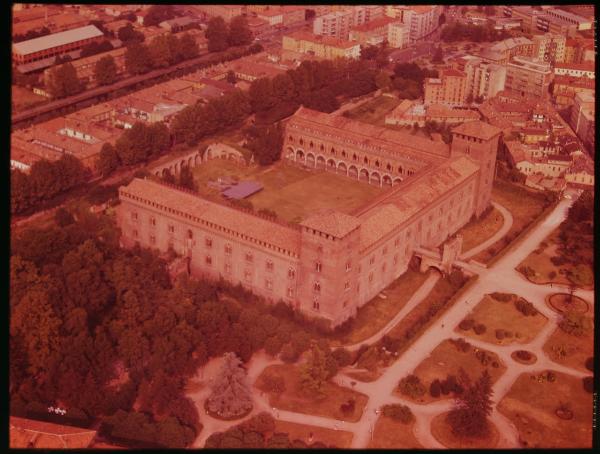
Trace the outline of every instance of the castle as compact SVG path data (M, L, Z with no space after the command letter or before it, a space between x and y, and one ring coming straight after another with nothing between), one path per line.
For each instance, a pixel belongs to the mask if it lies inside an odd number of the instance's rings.
M282 157L290 161L389 188L370 203L349 215L332 210L315 213L296 226L204 199L200 196L147 179L137 179L119 189L118 224L122 228L122 246L129 247L136 243L165 252L170 248L189 259L190 274L224 279L242 285L271 301L282 300L308 316L324 318L334 327L354 316L358 309L407 270L413 251L416 247L436 248L469 221L473 215L478 216L489 206L497 151L501 130L481 121L467 122L453 129L451 146L417 137L410 134L371 125L301 107L286 123Z

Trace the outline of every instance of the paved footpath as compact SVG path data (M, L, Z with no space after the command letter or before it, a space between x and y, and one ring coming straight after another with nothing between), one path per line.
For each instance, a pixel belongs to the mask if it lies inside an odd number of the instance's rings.
M255 389L255 407L251 415L264 410L281 420L354 432L351 448L367 448L382 405L393 403L402 403L410 407L416 418L414 433L418 441L426 448L445 448L430 434L431 419L452 408L453 400L447 399L423 405L392 395L399 380L417 367L442 340L461 336L454 331L457 326L482 299L485 295L497 291L517 294L524 297L548 318L548 322L531 342L506 345L497 345L469 338L470 344L496 353L507 367L506 372L493 384L493 399L496 404L501 401L521 373L537 373L550 369L580 377L589 374L556 363L544 354L543 345L556 328L560 317L545 304L546 296L568 288L560 285L536 285L526 280L515 268L528 255L562 222L573 200L563 199L553 211L502 258L488 269L477 267L479 278L460 298L456 303L441 316L437 323L416 340L378 379L372 382L357 382L344 374L344 369L332 380L336 383L366 394L369 398L360 420L354 423L343 422L335 419L274 409L269 406L267 398ZM490 419L497 426L500 436L498 448L519 448L518 431L512 422L496 410L495 405ZM375 342L411 309L425 298L437 280L435 275L431 275L398 315L376 335L364 342ZM215 431L222 431L240 421L222 422L206 415L201 418L204 428L193 447L201 447L208 436ZM253 356L248 366L249 379L252 384L266 366L282 363L261 352ZM536 354L537 362L531 365L520 364L511 359L510 353L518 349L526 349ZM505 235L512 223L512 216L506 214L502 206L495 204L506 218L501 230ZM593 304L593 290L579 290L574 293ZM208 390L197 392L193 397L200 409ZM461 256L464 260L471 256L471 250ZM357 349L358 344L346 347L350 349Z

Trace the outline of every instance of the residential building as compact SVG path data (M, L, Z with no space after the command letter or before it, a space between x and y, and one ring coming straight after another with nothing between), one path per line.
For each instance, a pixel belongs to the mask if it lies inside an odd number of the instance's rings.
M350 41L356 41L364 45L377 45L388 39L389 33L389 28L393 22L404 26L400 21L387 17L380 17L382 18L375 19L361 25L353 26L350 31L349 38Z
M594 21L588 18L577 15L559 8L550 8L545 10L545 14L550 18L554 20L560 20L576 26L576 29L579 31L592 29L592 22Z
M316 18L313 23L313 33L316 35L333 37L347 40L348 38L350 29L353 24L353 13L351 9L333 12Z
M453 69L446 69L441 71L439 78L427 78L424 82L424 105L435 104L440 104L452 106L463 105L467 99L466 90L466 85L467 77L464 72Z
M465 96L468 98L470 96L474 99L480 97L484 99L494 97L499 92L504 90L506 77L506 66L489 63L480 58L472 56L466 56L455 59L451 63L452 67L466 74Z
M584 77L592 79L595 79L595 64L588 62L583 63L557 63L554 67L554 74L557 76Z
M356 58L360 58L360 44L327 36L321 36L302 31L294 32L283 36L282 47L284 52L287 51L313 55L319 58L328 59L334 59L339 57Z
M390 5L386 5L385 14L390 17L399 19L404 23L408 25L410 30L410 41L414 42L427 36L437 29L439 25L439 18L441 14L441 5L412 5L406 6Z
M305 22L305 17L307 6L282 5L283 21L283 26L290 26Z
M574 102L575 95L580 92L586 92L593 93L595 90L595 79L585 77L555 76L553 80L552 89L552 95L556 104L561 107L565 107L573 104Z
M507 61L516 56L525 56L529 57L533 55L534 47L534 42L524 37L517 37L515 38L510 38L493 44L489 49L493 52L499 53L504 61Z
M565 175L565 179L568 185L580 189L594 190L595 175L594 162L589 156L583 154L574 157L572 166L567 171Z
M120 203L117 208L117 220L122 233L121 240L125 247L139 245L165 251L171 248L183 257L191 274L238 283L270 302L284 301L308 317L325 319L334 328L355 315L358 309L406 271L415 248L440 246L474 216L480 216L490 204L493 175L500 130L479 121L464 123L453 130L452 145L421 139L411 135L304 108L300 108L286 123L282 154L289 163L323 169L376 185L390 187L384 199L376 199L351 216L332 210L313 213L295 225L258 216L149 179L137 179L119 189Z
M574 39L570 38L566 40L564 63L583 63L588 62L595 63L595 52L596 54L595 44L593 39Z
M592 150L594 149L595 141L594 137L595 129L595 92L586 91L577 93L574 98L574 102L571 108L571 114L570 123L573 130L586 146Z
M39 5L31 8L19 11L13 11L12 32L12 36L23 35L30 31L34 31L46 28L52 33L56 33L82 27L89 25L90 19L75 12L69 12L65 11L62 5Z
M256 17L265 21L268 22L271 27L276 26L283 26L283 18L284 14L282 8L280 7L269 6L269 7L261 11L256 13Z
M409 25L399 22L391 22L388 28L388 34L387 38L389 46L393 48L403 48L407 47L410 43L410 29Z
M93 42L100 42L104 36L102 32L96 27L92 25L82 27L16 43L12 44L12 58L14 63L19 65L34 62L51 57L61 56L70 52L77 50Z
M230 22L234 17L242 15L246 13L247 5L233 5L211 4L202 4L198 5L194 5L196 10L201 12L208 17L215 17L219 16L223 18L226 22Z
M188 17L184 16L169 20L164 21L159 23L159 27L163 28L173 33L180 32L192 28L199 26L199 20L192 17Z
M533 43L533 51L531 56L541 61L547 61L553 64L563 62L565 58L565 51L567 38L563 35L557 35L549 33L538 35L534 35L532 39Z
M385 124L399 125L404 126L413 126L415 123L422 127L429 121L434 121L440 124L459 124L470 121L479 120L482 116L475 110L467 108L453 108L440 104L435 104L425 105L411 100L405 99L389 114L385 118Z
M548 88L553 76L550 66L550 63L541 61L526 57L519 56L514 58L507 64L507 68L505 85L506 89L535 96L542 98L549 96Z

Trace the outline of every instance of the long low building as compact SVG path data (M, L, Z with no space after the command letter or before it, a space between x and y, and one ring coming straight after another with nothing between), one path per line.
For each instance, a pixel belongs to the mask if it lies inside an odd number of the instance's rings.
M420 247L436 248L442 244L474 216L480 216L490 203L496 154L501 133L499 129L479 121L469 122L455 128L451 146L356 122L341 117L300 108L286 124L283 157L292 163L320 168L356 179L366 174L371 183L381 185L386 177L391 186L391 174L409 176L405 181L397 176L397 184L364 207L350 214L329 210L312 213L298 225L284 223L224 204L210 201L194 193L148 179L137 179L119 189L120 204L117 209L117 219L122 233L121 242L126 248L137 244L164 252L171 249L185 258L190 274L238 283L270 301L283 301L311 318L322 318L335 327L357 314L358 309L406 271L414 250ZM415 167L415 172L407 175L404 169L392 168L392 161Z
M319 58L328 59L334 59L340 57L344 57L358 59L360 56L360 44L357 42L349 41L328 36L323 36L303 31L300 31L283 36L282 45L283 51L288 51L313 55Z
M94 42L100 42L104 37L103 33L93 25L86 26L41 37L13 44L12 47L12 54L13 62L18 65L34 62L40 60L65 54L80 49L84 46Z

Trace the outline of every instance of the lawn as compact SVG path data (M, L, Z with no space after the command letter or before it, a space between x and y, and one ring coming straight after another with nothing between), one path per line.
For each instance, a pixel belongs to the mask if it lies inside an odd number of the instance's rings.
M428 273L422 273L410 269L393 282L382 292L387 298L376 297L358 310L356 317L352 322L350 332L342 334L332 342L332 346L334 346L358 343L377 333L383 327L401 310L419 287L424 283L428 276Z
M400 101L399 98L381 95L373 99L346 112L347 117L355 120L379 126L385 126L385 116L390 113L393 109L399 105Z
M446 421L447 412L437 416L432 420L431 427L431 433L438 441L448 448L461 449L491 449L495 448L499 440L499 434L497 429L492 422L488 420L490 429L488 436L483 438L466 438L458 437L453 434L450 426Z
M316 210L331 208L347 213L365 204L381 193L383 189L327 172L321 171L310 171L281 162L269 167L251 166L240 166L227 160L212 160L194 168L193 172L201 194L210 198L221 198L218 190L207 186L208 182L224 176L246 180L254 180L263 184L263 190L245 199L252 203L255 210L268 209L276 212L279 217L289 222L299 222Z
M495 233L499 231L503 224L503 217L499 210L492 208L485 216L479 219L471 221L457 232L457 235L462 235L463 239L462 252L466 252L482 243L492 237Z
M510 229L504 237L485 250L474 256L473 259L483 263L487 263L504 248L523 230L538 219L545 209L545 196L542 192L526 189L525 187L502 180L496 179L492 190L492 200L500 204L510 211L513 217L513 223Z
M569 367L579 370L589 372L585 367L585 361L594 355L594 334L592 330L588 330L584 335L580 337L567 333L560 328L556 329L544 344L543 349L547 356L557 363Z
M415 423L414 419L410 424L405 424L386 416L381 415L377 421L372 439L367 447L369 449L421 449L425 448L419 443L413 432Z
M471 346L467 352L458 349L450 340L446 339L437 346L424 361L420 363L412 373L420 378L421 383L425 386L426 391L423 396L415 398L402 394L396 387L394 394L421 404L426 404L440 400L454 398L452 393L435 398L429 393L430 383L436 379L441 381L446 379L447 375L454 375L458 380L461 367L472 381L477 380L485 369L489 371L493 384L505 372L506 367L495 353ZM487 358L487 366L476 356L478 351L484 352ZM495 361L499 367L492 367Z
M569 262L559 266L554 265L550 259L561 255L558 249L559 237L559 228L557 228L541 243L541 247L534 251L521 262L517 269L519 270L523 267L528 267L534 270L535 274L528 276L529 281L538 284L554 283L568 285L572 282L568 277L568 272L575 272L575 266ZM583 262L581 264L587 272L583 274L584 280L580 283L587 288L592 288L594 275L592 267Z
M299 367L290 365L273 365L266 368L257 379L255 386L269 395L269 402L271 406L284 410L352 422L357 422L360 418L368 399L366 395L344 387L339 386L329 382L324 385L323 392L324 398L315 398L307 397L300 388L300 378ZM264 386L263 377L267 374L274 374L284 377L285 389L282 393L269 392ZM356 400L354 412L346 415L340 410L340 406L352 398Z
M584 390L581 379L555 371L556 379L553 383L546 380L539 381L531 378L536 376L529 373L521 374L499 404L497 408L514 423L519 432L520 438L526 448L592 448L592 395ZM573 418L569 420L559 418L556 414L556 410L561 403L570 404Z
M458 334L477 339L497 345L504 345L516 343L529 343L534 339L547 322L547 318L539 312L533 316L526 316L515 307L514 301L519 297L513 294L511 300L506 302L500 301L488 295L486 295L465 318L474 320L475 325L480 324L485 325L486 329L482 334L477 334L472 328L468 330L462 330L457 326L455 330ZM513 335L509 336L501 335L502 339L498 339L496 335L496 330L510 331Z
M13 113L21 111L49 101L49 99L43 96L35 94L30 90L26 88L15 85L12 85L11 89L12 97L11 101L12 109Z
M275 420L275 432L287 433L291 441L298 439L310 444L320 441L328 446L335 446L336 448L345 449L350 448L353 436L351 432L339 430L334 430L321 427L290 422L287 421ZM309 438L312 432L312 440Z

